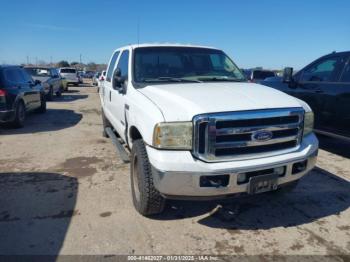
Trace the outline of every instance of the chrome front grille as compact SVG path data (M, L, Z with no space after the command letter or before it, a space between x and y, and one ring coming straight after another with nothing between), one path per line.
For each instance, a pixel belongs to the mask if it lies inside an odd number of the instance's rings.
M299 146L302 136L304 113L303 108L287 108L285 109L274 109L220 113L199 115L194 118L194 147L193 154L198 158L207 162L224 161L246 158L244 159L259 157L262 155L270 156L278 153L294 150ZM257 140L255 136L265 132L269 136L266 140Z

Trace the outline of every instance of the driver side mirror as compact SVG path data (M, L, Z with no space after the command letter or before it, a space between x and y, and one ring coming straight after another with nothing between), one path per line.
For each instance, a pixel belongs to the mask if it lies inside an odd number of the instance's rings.
M126 78L121 76L121 71L118 67L114 72L113 79L113 84L112 82L113 89L120 91L118 92L121 93L125 93L125 85L124 85Z
M289 83L293 82L293 68L291 67L286 67L283 72L283 82L285 83Z
M34 83L34 85L38 85L42 83L41 82L40 80L35 80Z

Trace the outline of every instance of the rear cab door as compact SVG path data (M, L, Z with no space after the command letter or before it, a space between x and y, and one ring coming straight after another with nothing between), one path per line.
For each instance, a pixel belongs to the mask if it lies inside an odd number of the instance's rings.
M122 139L126 141L125 135L126 125L126 120L125 111L127 106L126 101L126 93L122 93L122 87L114 89L113 86L114 79L113 78L114 72L118 69L121 73L120 77L125 79L123 84L126 91L127 89L129 75L129 71L130 53L129 49L126 49L121 52L117 62L117 64L113 71L111 82L110 81L111 87L111 93L109 102L110 110L115 118L115 126L116 130Z
M112 84L113 74L115 68L120 54L120 50L116 50L118 51L115 51L110 60L107 71L106 76L106 78L103 85L100 86L101 98L101 103L103 104L103 108L108 118L108 119L112 122L113 126L116 121L115 117L112 112L111 102L112 98L112 92L113 88ZM99 79L100 75L98 78Z

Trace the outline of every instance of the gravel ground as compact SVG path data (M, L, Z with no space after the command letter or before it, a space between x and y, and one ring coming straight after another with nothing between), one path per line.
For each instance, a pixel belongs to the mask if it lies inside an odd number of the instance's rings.
M96 88L86 85L71 89L60 98L48 103L48 111L45 115L30 114L24 128L15 130L0 126L0 255L25 254L47 254L51 255L74 254L164 254L293 255L335 255L340 257L350 254L350 144L320 136L321 147L317 167L303 179L292 193L271 193L239 198L228 201L204 202L188 202L174 201L168 202L166 213L151 219L140 216L132 207L129 173L129 166L119 159L111 142L101 136L100 104Z

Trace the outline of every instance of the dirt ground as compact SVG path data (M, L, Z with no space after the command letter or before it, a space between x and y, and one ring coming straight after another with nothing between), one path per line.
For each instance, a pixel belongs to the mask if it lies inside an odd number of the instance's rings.
M130 190L129 165L121 163L111 142L101 136L100 104L96 88L86 85L71 89L60 98L48 103L48 112L43 115L33 114L28 117L25 127L17 130L0 127L0 254L49 254L53 255L72 254L187 254L290 255L350 255L350 144L322 136L317 168L304 178L292 193L263 194L252 197L242 197L227 201L204 202L169 201L165 214L152 218L141 217L133 208Z

